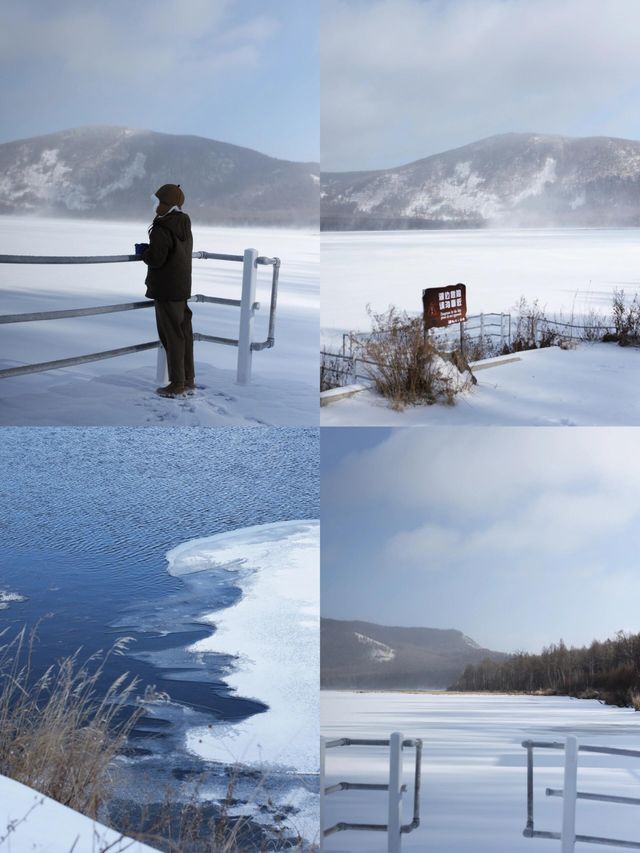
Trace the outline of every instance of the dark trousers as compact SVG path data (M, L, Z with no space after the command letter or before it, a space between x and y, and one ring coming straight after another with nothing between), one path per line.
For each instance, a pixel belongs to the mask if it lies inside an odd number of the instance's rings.
M172 384L182 385L193 382L195 377L193 351L192 313L186 301L176 301L162 302L155 300L155 308L157 327L160 340L165 350L167 359L169 379Z

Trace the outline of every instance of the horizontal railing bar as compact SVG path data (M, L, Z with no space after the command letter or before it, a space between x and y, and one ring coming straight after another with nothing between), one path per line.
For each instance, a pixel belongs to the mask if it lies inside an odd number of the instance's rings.
M600 837L581 835L575 835L575 841L577 842L594 844L599 845L605 845L624 848L627 849L640 849L640 842L627 841Z
M0 315L0 324L5 324L25 322L32 322L46 320L52 320L120 312L145 308L153 307L153 301L115 304L113 305L74 309L68 309L52 311L36 312L22 314Z
M0 255L0 263L15 264L85 264L129 262L142 261L142 256L134 254L126 255L90 256L42 256L20 255ZM202 251L192 252L192 259L211 259L244 263L244 255L216 253ZM260 265L274 265L278 259L259 255L255 262Z
M377 831L388 832L388 824L376 824L354 823L340 822L331 827L323 831L323 835L326 837L337 832L350 830L361 831Z
M154 300L135 302L75 309L66 309L54 311L36 312L22 314L0 315L0 324L6 324L47 320L53 320L120 312L145 308L153 307ZM196 294L191 297L190 301L219 304L237 307L241 306L240 300L206 296L202 294ZM252 310L259 310L260 302L253 302Z
M31 373L42 372L115 357L157 348L161 347L160 340L146 343L80 356L4 369L0 369L0 378L6 378Z
M528 741L523 741L521 745L526 748L546 748L559 749L564 750L565 746L565 742L560 742L538 741L526 740Z
M40 256L18 255L0 255L0 263L17 264L87 264L127 262L142 261L142 257L134 254L132 255L94 256Z
M618 755L630 757L640 757L640 750L634 750L621 748L605 747L585 745L579 745L579 752L587 752L599 754L605 754ZM562 742L530 741L524 741L521 745L524 747L564 749L566 745Z
M228 261L239 262L245 261L243 255L213 253L204 251L193 252L192 257L198 259L211 259Z
M640 798L626 797L611 795L597 794L585 792L577 792L577 799L581 799L593 801L599 801L613 803L635 805L640 805ZM563 797L563 789L557 789L547 788L545 792L547 796L554 797Z
M329 741L325 741L324 745L326 749L327 748L333 748L348 745L348 740L345 738L339 738L341 739L336 739Z
M635 750L620 748L614 748L594 746L584 745L580 745L579 750L581 752L586 752L600 754L604 754L617 755L631 757L640 757L640 750Z
M561 840L561 834L558 832L554 832L544 831L529 829L525 829L523 832L524 837L531 838L542 838L556 840Z
M326 795L344 790L373 791L389 791L389 784L365 783L339 782L325 788L324 792ZM401 789L402 793L406 793L407 789L406 784L402 784Z
M238 346L240 342L236 339L234 339L212 336L200 333L193 332L193 341L201 341L221 344L231 346Z

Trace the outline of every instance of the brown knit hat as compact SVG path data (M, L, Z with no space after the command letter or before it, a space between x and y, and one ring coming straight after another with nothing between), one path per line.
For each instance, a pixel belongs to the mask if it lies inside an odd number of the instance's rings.
M166 212L174 206L182 207L185 201L185 197L180 185L169 184L165 184L158 189L155 194L160 203L160 207L165 208L164 212Z

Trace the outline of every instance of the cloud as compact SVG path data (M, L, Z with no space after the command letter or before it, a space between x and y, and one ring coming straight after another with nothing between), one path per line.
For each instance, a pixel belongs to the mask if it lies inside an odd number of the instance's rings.
M633 428L567 430L563 428L478 428L474 429L421 429L397 430L375 447L350 453L323 480L323 488L336 505L347 505L357 499L419 511L434 510L472 517L518 504L534 495L560 493L563 489L590 488L633 502L640 500L637 484L640 480L640 455L637 451L637 436Z
M128 85L132 98L143 97L147 88L169 83L171 91L181 88L185 97L194 86L197 76L255 68L267 43L278 28L275 19L263 13L240 23L234 17L234 4L226 0L147 0L135 4L113 3L62 3L40 8L38 3L9 0L3 15L3 31L0 37L1 63L6 65L17 60L27 68L33 63L52 62L61 70L79 78L86 76L99 78L102 87ZM213 86L220 81L219 76L211 81Z
M628 554L637 551L640 516L640 457L635 429L507 429L398 430L376 446L347 456L341 465L323 478L323 500L339 509L358 502L359 511L378 520L377 533L382 539L379 562L388 570L403 567L425 573L481 566L500 572L545 570L559 560L590 558L602 548L617 551L617 542L625 542ZM389 518L388 528L379 520Z
M640 136L640 119L628 108L637 102L640 56L637 47L640 36L640 19L636 0L611 0L605 5L595 0L440 0L324 0L322 30L322 158L324 170L375 168L396 165L494 134L513 130L582 135L592 134Z

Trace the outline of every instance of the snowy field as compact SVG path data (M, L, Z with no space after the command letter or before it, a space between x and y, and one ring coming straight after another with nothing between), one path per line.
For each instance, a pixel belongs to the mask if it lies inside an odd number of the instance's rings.
M406 737L421 737L424 742L420 828L403 838L403 851L449 853L532 853L559 850L559 841L523 838L526 820L526 753L520 744L525 739L561 740L570 734L578 737L580 743L640 749L640 718L631 710L603 706L596 702L561 698L488 695L340 693L331 691L321 694L322 733L327 736L387 738L392 731L402 731ZM640 760L582 753L579 761L578 790L634 797L640 796ZM578 801L577 832L640 842L637 806ZM338 781L385 782L388 771L388 751L375 747L350 747L327 751L327 785ZM562 788L562 751L536 750L534 754L535 829L560 831L562 799L545 797L545 787ZM326 797L326 826L341 820L357 822L386 822L386 794L343 791ZM325 839L325 853L383 853L387 847L383 833L340 832ZM412 791L411 770L413 751L408 749L404 762L405 781ZM403 820L409 823L411 803L409 794L405 795ZM605 844L597 849L610 853L617 849Z
M73 851L77 853L97 853L108 850L112 853L157 853L156 849L126 837L14 780L0 776L0 846L5 841L7 853L22 851L33 853L58 853L64 851Z
M0 425L186 425L317 425L318 324L319 308L319 237L311 231L255 228L237 229L194 226L194 250L240 255L246 247L282 259L274 349L253 353L253 384L241 387L235 384L236 348L200 342L195 351L198 390L194 396L174 401L156 397L156 350L59 370L0 380ZM67 309L144 300L146 267L140 262L98 265L0 265L0 314ZM157 339L153 308L116 314L3 326L0 347L0 368L85 354ZM148 224L2 217L0 221L0 254L63 255L117 255L133 253L133 243L145 241ZM240 297L241 264L194 259L193 293L236 299ZM239 308L192 302L195 332L234 338L238 336ZM254 340L265 340L267 335L271 267L259 267L257 299L261 304L254 326Z
M557 312L577 316L592 310L610 312L612 290L622 287L629 295L640 288L640 229L546 229L516 230L486 229L482 230L368 232L323 233L321 239L322 263L322 294L321 321L323 341L333 341L341 331L369 329L367 304L376 312L383 312L390 304L417 314L422 311L421 298L423 288L462 282L466 284L469 315L485 312L509 312L523 295L530 301L537 298L550 314Z
M488 361L499 365L485 369L476 369L477 385L457 396L455 405L410 406L401 411L394 411L384 398L368 390L321 407L321 426L485 426L496 425L519 426L635 426L640 424L640 351L635 348L622 348L614 344L581 344L575 349L563 350L558 347L529 351Z

